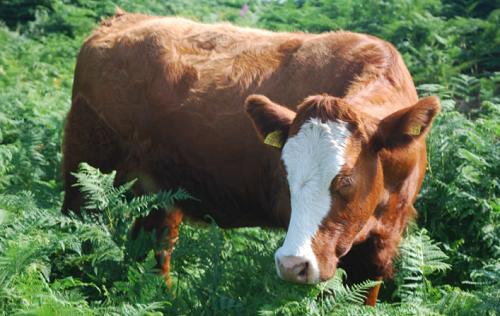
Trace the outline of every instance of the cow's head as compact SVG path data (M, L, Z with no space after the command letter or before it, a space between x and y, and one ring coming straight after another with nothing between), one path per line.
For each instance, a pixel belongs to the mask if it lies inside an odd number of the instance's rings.
M368 229L366 224L373 215L380 216L391 195L402 188L418 191L423 176L412 177L415 184L402 186L414 169L424 170L426 166L417 166L418 156L425 155L425 143L423 138L439 108L438 98L433 97L425 98L413 106L398 111L381 120L375 118L356 110L342 99L324 95L309 96L298 108L296 113L259 95L253 95L246 100L246 110L253 122L260 137L280 148L282 168L287 179L291 203L291 214L286 239L275 255L278 274L286 280L301 283L315 283L330 279L334 275L338 260L350 250L354 242ZM399 157L397 163L384 161L392 155ZM388 184L389 179L397 184Z

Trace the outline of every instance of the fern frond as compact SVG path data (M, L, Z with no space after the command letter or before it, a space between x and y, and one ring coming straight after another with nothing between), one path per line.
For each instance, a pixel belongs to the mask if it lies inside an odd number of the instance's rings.
M365 301L367 292L372 288L382 283L382 281L375 281L367 280L359 284L356 284L350 287L348 285L344 285L343 281L347 276L346 272L342 269L338 268L333 278L330 280L319 285L320 291L323 298L321 309L328 312L332 312L343 306L352 304L355 305L362 305Z
M428 302L428 288L426 277L434 272L448 270L451 266L444 262L449 257L442 252L437 244L427 236L427 231L423 229L415 234L407 236L400 244L401 258L396 275L396 281L398 288L396 293L404 302L421 301Z
M79 186L81 191L84 193L85 197L89 200L84 208L103 210L109 205L109 198L112 193L116 193L113 185L116 174L116 171L113 171L109 174L102 174L100 170L92 167L86 163L81 163L79 166L79 173L71 173L79 180L72 186Z

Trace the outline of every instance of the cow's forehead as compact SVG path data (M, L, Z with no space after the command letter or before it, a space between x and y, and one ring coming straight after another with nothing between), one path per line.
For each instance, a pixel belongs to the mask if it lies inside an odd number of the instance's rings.
M287 170L289 184L300 182L301 187L308 184L322 185L329 184L340 171L345 162L347 140L352 136L348 128L348 123L339 120L335 121L327 120L323 122L318 118L311 118L302 124L297 134L289 138L283 147L282 158Z

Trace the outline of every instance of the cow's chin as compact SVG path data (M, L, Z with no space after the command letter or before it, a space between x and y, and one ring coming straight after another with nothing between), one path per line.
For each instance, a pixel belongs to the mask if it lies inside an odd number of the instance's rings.
M328 259L324 260L319 260L319 271L320 269L319 278L319 282L324 282L329 280L333 278L335 274L338 260L334 257L329 257Z

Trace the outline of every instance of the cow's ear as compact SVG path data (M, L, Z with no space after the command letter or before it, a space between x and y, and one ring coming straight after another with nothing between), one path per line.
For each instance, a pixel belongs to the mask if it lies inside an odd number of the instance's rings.
M426 132L428 131L434 118L440 110L439 98L432 96L421 100L413 106L400 110L392 114L380 121L377 131L374 136L373 141L374 147L377 151L383 148L392 149L404 148L413 142L413 141L425 136Z
M267 144L281 148L288 137L289 130L296 113L289 109L273 102L263 95L252 95L247 98L245 106L246 113L251 119L260 138Z

